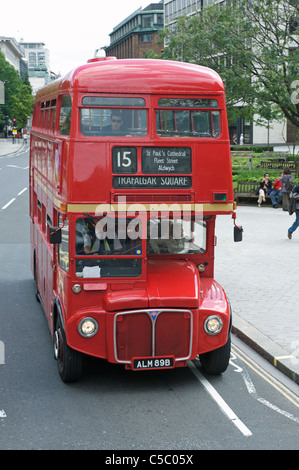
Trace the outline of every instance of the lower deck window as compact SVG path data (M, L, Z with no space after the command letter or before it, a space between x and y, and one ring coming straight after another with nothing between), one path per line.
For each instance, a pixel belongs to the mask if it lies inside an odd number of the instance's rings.
M175 255L184 254L203 254L206 250L206 222L200 221L177 219L150 219L148 222L147 233L148 231L147 246L147 253L150 254Z
M143 230L140 219L121 219L105 217L98 218L91 216L77 219L76 224L75 250L76 254L76 276L84 278L139 277L142 273L142 256L146 245L146 255L197 255L206 252L206 222L202 220L187 220L176 218L150 218L147 223L147 231Z
M70 270L69 269L69 226L68 219L67 219L63 222L61 213L60 215L59 213L59 226L61 226L62 240L59 246L58 255L59 253L59 263L60 267L66 271Z
M77 277L88 278L98 278L102 277L106 278L114 277L112 278L125 277L137 277L141 275L142 266L141 264L141 260L135 259L122 259L118 258L114 259L89 259L83 258L76 261L76 273Z
M92 277L96 278L103 277L137 277L141 275L142 264L141 263L142 248L141 227L141 223L139 219L119 219L107 217L86 217L77 219L76 224L76 230L75 247L77 259L76 260L76 275L79 277Z

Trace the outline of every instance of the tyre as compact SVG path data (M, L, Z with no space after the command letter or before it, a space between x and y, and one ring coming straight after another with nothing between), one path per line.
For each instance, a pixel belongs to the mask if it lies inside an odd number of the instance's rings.
M218 375L222 373L227 369L229 362L230 358L231 344L231 339L229 334L229 336L226 344L220 348L201 355L199 357L202 367L204 371L211 375Z
M54 356L57 361L58 369L59 374L63 382L67 383L74 382L78 381L80 377L82 369L82 354L74 350L68 346L66 341L65 334L62 328L61 324L60 319L58 319L55 328L53 341L54 347Z

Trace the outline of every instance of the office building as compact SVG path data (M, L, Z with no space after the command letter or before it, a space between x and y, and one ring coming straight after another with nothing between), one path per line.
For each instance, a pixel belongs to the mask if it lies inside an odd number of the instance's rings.
M128 58L142 58L147 51L152 50L159 54L162 51L163 47L158 44L158 37L159 31L164 27L163 10L163 3L162 1L158 3L151 3L145 9L140 8L133 13L116 26L110 34L110 45L103 48L105 50L106 56L114 56L119 59Z

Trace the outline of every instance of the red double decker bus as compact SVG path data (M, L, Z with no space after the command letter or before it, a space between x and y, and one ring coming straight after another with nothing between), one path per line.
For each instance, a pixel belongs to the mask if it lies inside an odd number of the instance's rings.
M227 368L230 352L231 309L224 291L214 278L215 219L218 214L231 214L234 218L231 163L224 88L221 78L212 70L195 65L161 60L119 60L108 57L93 60L43 88L36 95L30 143L30 202L32 271L37 285L37 295L44 309L53 340L55 357L62 380L66 382L77 380L80 376L83 353L135 370L166 369L185 366L189 360L199 359L204 370L212 374L222 373Z

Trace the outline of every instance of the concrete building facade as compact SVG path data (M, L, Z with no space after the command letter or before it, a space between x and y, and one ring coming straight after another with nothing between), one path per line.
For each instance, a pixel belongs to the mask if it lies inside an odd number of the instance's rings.
M4 55L7 62L14 67L19 74L22 79L25 78L28 71L28 64L25 58L25 56L20 46L16 40L12 37L8 37L0 36L0 49Z
M50 82L50 66L49 51L45 48L45 44L41 42L20 42L20 46L28 62L28 69L29 79L33 92L33 96L43 86Z

